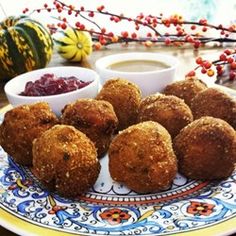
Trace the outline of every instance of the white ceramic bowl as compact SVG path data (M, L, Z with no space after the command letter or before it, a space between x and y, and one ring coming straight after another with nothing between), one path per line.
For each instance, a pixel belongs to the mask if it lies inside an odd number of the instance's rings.
M137 84L140 88L142 92L142 96L146 96L157 92L161 92L167 84L169 84L175 80L175 73L178 63L178 59L172 56L157 53L137 52L127 53L115 54L103 57L97 60L95 64L96 70L100 76L101 84L103 84L108 80L114 78L123 78ZM141 72L126 72L109 69L107 67L112 64L124 61L128 61L129 60L145 60L158 61L167 64L168 68L157 70Z
M97 95L98 91L99 83L99 77L97 73L93 70L79 67L69 66L63 66L61 67L52 67L40 69L29 72L19 75L7 82L4 88L5 92L10 104L14 107L20 105L27 104L31 104L39 101L43 101L48 102L52 110L58 117L61 113L61 111L64 107L67 104L74 101L79 98L93 98ZM65 77L74 76L81 80L85 81L92 81L90 84L83 88L73 91L66 93L56 95L44 96L25 96L19 95L25 88L25 84L29 81L34 81L38 79L46 73L52 73L57 76Z

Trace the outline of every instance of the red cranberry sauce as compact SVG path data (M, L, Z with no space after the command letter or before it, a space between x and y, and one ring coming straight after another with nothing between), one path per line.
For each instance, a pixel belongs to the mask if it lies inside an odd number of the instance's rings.
M79 89L84 87L90 84L91 82L92 81L85 82L73 76L67 77L57 77L56 75L52 74L44 74L42 77L34 82L30 81L26 83L24 91L20 93L20 95L27 96L44 96L60 94L65 93Z

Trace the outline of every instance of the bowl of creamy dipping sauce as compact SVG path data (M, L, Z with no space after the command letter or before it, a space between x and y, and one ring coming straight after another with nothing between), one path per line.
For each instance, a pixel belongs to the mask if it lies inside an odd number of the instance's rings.
M97 60L95 64L96 70L100 77L101 84L103 85L107 80L115 78L121 78L126 79L138 85L142 92L143 97L157 92L161 92L167 84L169 84L175 80L175 74L178 63L178 59L172 56L158 53L140 52L132 52L126 53L115 54L103 57Z

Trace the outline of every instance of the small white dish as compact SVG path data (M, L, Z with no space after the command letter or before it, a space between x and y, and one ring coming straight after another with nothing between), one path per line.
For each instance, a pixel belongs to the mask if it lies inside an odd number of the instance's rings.
M114 78L123 78L128 80L138 85L142 92L142 97L147 96L163 90L167 84L169 84L175 80L175 74L178 63L178 59L172 56L158 53L136 52L127 53L115 54L107 56L101 58L96 61L95 66L97 71L100 76L101 82L103 84L108 80ZM109 69L108 67L113 64L125 61L131 61L134 60L143 60L156 61L167 64L169 66L163 69L140 72L133 72L129 71L127 72Z
M14 107L20 105L26 104L30 104L41 101L48 102L52 110L55 114L59 116L64 106L80 98L93 98L97 95L98 91L99 83L99 78L98 74L94 71L90 69L78 67L70 66L62 66L60 67L50 67L36 70L19 75L7 82L4 88L7 97L10 104ZM25 84L29 81L35 82L33 81L40 79L42 75L46 74L51 73L59 77L67 77L74 76L81 80L86 81L84 82L92 81L90 84L83 88L78 89L70 92L54 95L44 96L23 96L19 94L25 90Z

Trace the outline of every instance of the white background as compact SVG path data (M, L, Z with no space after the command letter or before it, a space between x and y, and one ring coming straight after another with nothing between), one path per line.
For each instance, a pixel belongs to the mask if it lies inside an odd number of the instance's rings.
M107 10L116 13L123 13L130 16L134 16L140 13L158 15L159 13L163 13L168 16L174 13L180 14L189 19L194 17L201 18L211 14L211 19L212 23L223 23L227 24L232 21L236 22L236 0L64 0L65 3L72 4L78 6L78 9L82 4L87 9L95 10L97 6L101 5L105 5ZM49 3L54 1L52 0L0 0L0 4L4 10L4 13L0 8L0 20L4 18L6 13L7 16L12 15L18 15L22 13L22 9L26 7L33 9L40 7L46 2ZM48 21L47 17L42 14L38 15L36 13L33 17L38 18L42 21L46 22ZM106 22L108 25L109 21Z

